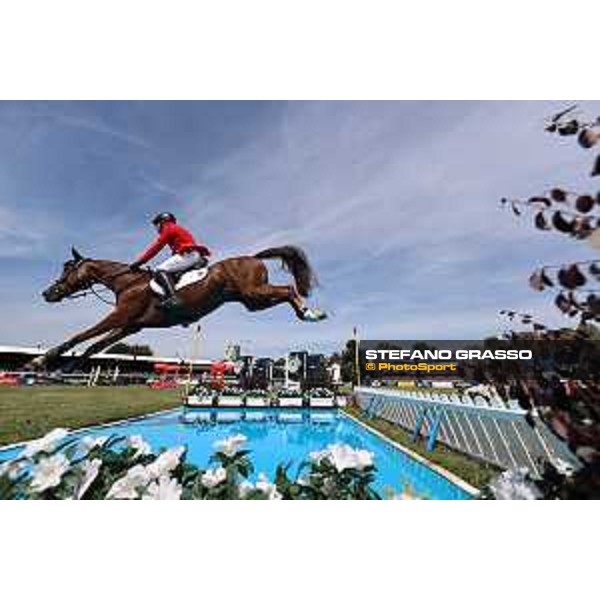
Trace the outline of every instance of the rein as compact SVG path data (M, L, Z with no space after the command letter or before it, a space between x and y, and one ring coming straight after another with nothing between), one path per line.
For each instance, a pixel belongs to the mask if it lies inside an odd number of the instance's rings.
M93 286L98 284L92 283L89 289L83 291L67 297L65 298L69 300L74 300L78 299L83 298L91 294L104 303L112 306L116 306L116 302L107 299L102 296Z

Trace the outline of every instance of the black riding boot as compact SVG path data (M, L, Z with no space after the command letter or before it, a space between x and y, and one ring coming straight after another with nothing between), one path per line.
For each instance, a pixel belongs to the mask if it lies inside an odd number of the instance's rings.
M168 309L180 307L180 302L176 295L175 289L169 273L165 271L157 271L155 277L158 282L163 288L165 291L165 298L160 303L161 307Z

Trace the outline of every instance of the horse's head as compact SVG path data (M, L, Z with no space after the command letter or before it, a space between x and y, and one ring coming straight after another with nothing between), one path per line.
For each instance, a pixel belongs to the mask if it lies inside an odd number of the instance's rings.
M72 258L66 261L63 266L63 270L61 276L45 290L42 293L45 300L52 303L61 301L77 292L88 288L93 282L93 278L90 270L91 264L91 260L83 257L75 248L72 248Z

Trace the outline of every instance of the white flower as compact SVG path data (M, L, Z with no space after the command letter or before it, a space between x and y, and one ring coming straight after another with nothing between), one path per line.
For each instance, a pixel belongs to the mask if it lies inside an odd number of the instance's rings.
M169 475L180 463L181 458L185 452L185 446L179 446L165 451L158 456L153 463L150 464L147 468L148 473L152 479L157 479L162 475Z
M329 447L332 461L338 471L341 471L352 468L362 470L362 469L373 465L373 453L362 449L353 449L348 445L338 444Z
M569 477L575 472L575 468L572 464L565 460L558 457L554 457L552 461L551 460L552 464L559 474Z
M136 465L128 470L127 474L112 485L106 497L108 499L134 499L138 498L138 489L146 487L152 479L146 468L142 465Z
M6 476L12 480L17 479L22 472L24 467L22 460L18 459L5 462L0 464L0 476Z
M102 462L100 459L94 459L90 461L88 460L83 463L84 473L75 491L75 496L78 500L82 498L96 478L99 472Z
M360 470L373 465L373 453L363 449L354 449L346 444L334 444L328 446L326 450L310 453L310 457L313 462L318 463L325 459L329 459L338 472L352 468Z
M182 493L182 486L175 479L171 479L168 475L162 475L157 482L152 482L143 495L141 500L179 500Z
M57 442L58 442L68 435L68 430L63 428L56 428L41 438L31 441L25 448L21 454L22 458L31 458L40 452L50 452L54 449Z
M259 473L258 480L255 486L256 489L261 491L267 496L269 500L281 500L282 496L277 490L276 485L268 481L268 479L264 473Z
M527 479L528 471L525 467L504 472L490 484L490 488L494 496L497 500L534 500L539 499L543 496L537 486Z
M86 436L80 440L80 445L84 450L89 451L96 447L102 447L107 441L109 439L108 436L100 436L96 437Z
M209 469L203 473L201 477L201 481L204 486L208 488L212 488L216 486L225 480L227 476L227 473L225 469L221 467L212 470Z
M69 460L62 454L42 458L35 466L32 472L33 477L30 486L34 491L41 492L59 485L64 474L68 469L70 465Z
M136 451L135 457L146 455L151 453L151 446L145 441L141 435L132 435L127 438L127 442L128 446Z
M221 452L230 457L234 456L242 447L247 440L246 436L241 434L237 434L226 439L215 442L213 446Z
M113 484L106 497L108 499L134 499L138 498L140 488L146 488L149 484L169 475L179 464L181 458L185 452L185 447L181 446L166 451L160 454L155 461L146 467L142 465L137 465L131 468L124 477L118 480Z
M240 497L245 498L255 489L252 483L246 480L245 480L240 483L238 488Z
M319 463L324 459L329 457L329 451L325 449L326 450L314 451L309 454L309 458L314 462L318 464Z
M264 473L260 473L256 484L254 485L248 481L241 482L239 486L239 494L241 498L247 498L252 492L256 490L266 495L269 500L282 500L282 495L277 490L276 485L270 482Z

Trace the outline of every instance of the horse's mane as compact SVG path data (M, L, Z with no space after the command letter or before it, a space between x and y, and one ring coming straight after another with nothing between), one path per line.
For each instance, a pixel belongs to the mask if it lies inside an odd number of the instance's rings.
M150 278L153 274L148 270L131 271L127 273L129 267L128 263L105 259L99 259L85 258L84 261L92 264L102 271L102 276L110 278L116 273L119 274L127 275L131 277L143 277Z
M84 260L100 265L113 266L116 268L124 268L128 266L127 263L106 259L101 259L87 258Z

